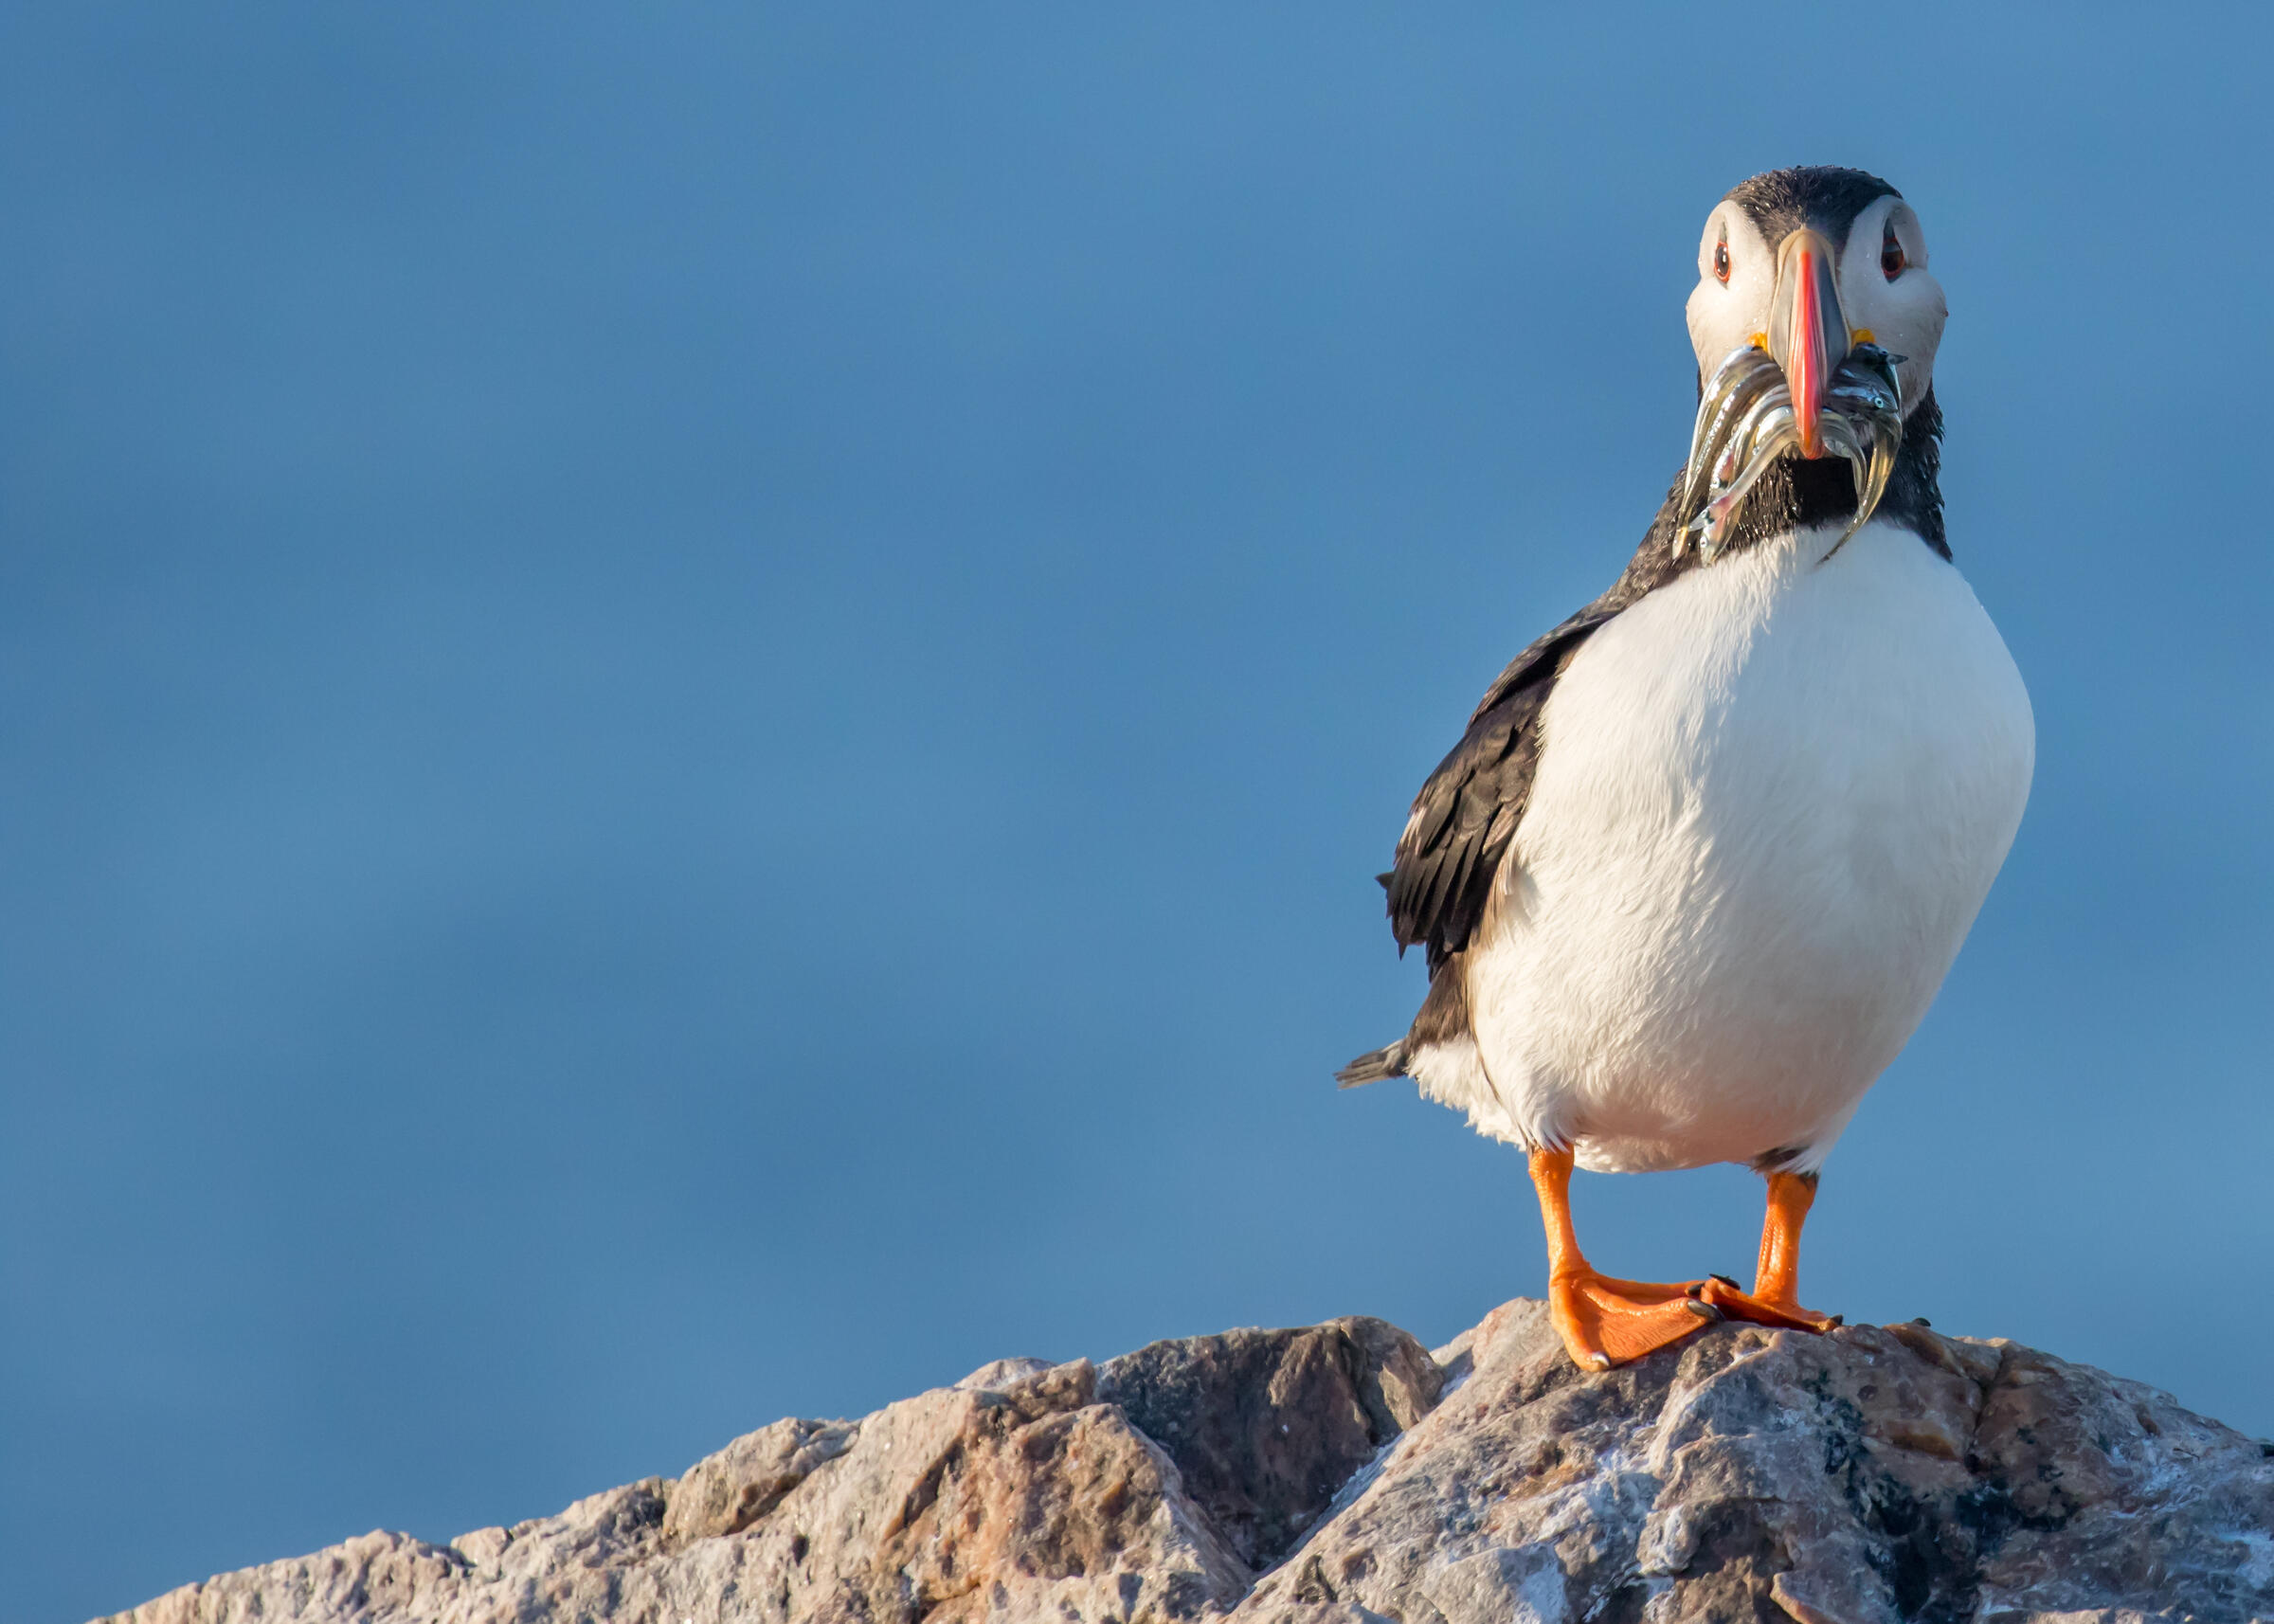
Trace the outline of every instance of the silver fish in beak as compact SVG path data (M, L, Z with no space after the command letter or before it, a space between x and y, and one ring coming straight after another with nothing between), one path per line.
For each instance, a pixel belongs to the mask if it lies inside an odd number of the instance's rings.
M1855 482L1857 513L1826 556L1827 560L1868 520L1885 494L1903 435L1904 406L1895 357L1870 341L1856 343L1840 304L1829 244L1811 227L1792 231L1780 246L1766 343L1748 344L1725 356L1702 394L1684 488L1685 525L1674 540L1675 553L1694 543L1707 561L1718 555L1743 503L1766 470L1788 453L1812 460L1832 453L1849 460Z

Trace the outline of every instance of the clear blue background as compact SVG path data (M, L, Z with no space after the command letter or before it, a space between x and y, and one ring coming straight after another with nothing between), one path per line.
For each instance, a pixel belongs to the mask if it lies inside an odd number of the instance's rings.
M1374 883L1412 793L1505 658L1614 576L1685 449L1693 392L1681 311L1706 211L1744 174L1804 160L1880 171L1918 204L1954 314L1940 365L1952 542L2032 686L2041 766L2021 840L1939 1005L1834 1156L1806 1254L1820 1307L2029 1341L2150 1380L2252 1433L2274 1431L2269 1100L2268 203L2264 12L2035 27L1981 6L1895 13L1687 8L1604 22L1374 7L468 9L10 7L0 45L0 1617L57 1624L380 1525L442 1539L689 1461L776 1416L855 1414L1002 1355L1104 1356L1164 1335L1366 1310L1441 1340L1544 1277L1520 1159L1398 1085L1337 1095L1329 1070L1403 1029L1422 971L1393 957ZM1758 1233L1758 1181L1730 1170L1580 1182L1581 1233L1621 1272L1742 1272Z

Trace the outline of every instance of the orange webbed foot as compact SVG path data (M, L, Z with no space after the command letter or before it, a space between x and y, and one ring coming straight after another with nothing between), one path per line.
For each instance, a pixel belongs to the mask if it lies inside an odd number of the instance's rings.
M1721 1311L1726 1318L1780 1328L1799 1329L1820 1335L1844 1324L1842 1315L1825 1315L1804 1308L1788 1296L1757 1291L1748 1293L1726 1277L1716 1275L1703 1283L1702 1299Z
M1704 1297L1733 1320L1822 1334L1843 1324L1840 1316L1821 1314L1801 1307L1797 1298L1797 1257L1801 1230L1815 1196L1818 1181L1815 1173L1767 1172L1767 1205L1759 1264L1752 1291L1746 1292L1725 1275L1708 1277Z
M1604 1370L1632 1362L1686 1338L1724 1317L1724 1312L1705 1296L1701 1284L1665 1285L1626 1281L1583 1270L1557 1275L1549 1283L1550 1316L1574 1362L1583 1369Z

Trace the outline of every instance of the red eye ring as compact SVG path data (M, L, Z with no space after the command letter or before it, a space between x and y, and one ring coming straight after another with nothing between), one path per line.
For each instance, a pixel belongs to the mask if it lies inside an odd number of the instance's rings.
M1908 265L1907 256L1894 231L1890 221L1885 228L1881 257L1881 268L1886 280L1894 281Z
M1727 283L1730 274L1730 259L1725 238L1717 243L1713 259L1713 267L1715 275L1720 281Z

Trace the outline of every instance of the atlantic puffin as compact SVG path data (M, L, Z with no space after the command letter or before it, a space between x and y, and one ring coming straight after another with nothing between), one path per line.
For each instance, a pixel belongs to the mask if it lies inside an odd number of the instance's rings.
M1396 943L1425 947L1430 988L1407 1036L1337 1074L1345 1087L1404 1075L1487 1135L1525 1148L1546 1230L1552 1317L1575 1362L1597 1370L1639 1358L1724 1317L1817 1332L1840 1323L1799 1304L1796 1249L1825 1160L1867 1092L1907 1041L1941 983L2017 833L2034 767L2032 709L2009 649L1951 558L1938 478L1942 423L1932 372L1947 313L1916 211L1886 181L1852 169L1803 166L1757 175L1730 190L1706 220L1687 314L1701 396L1689 456L1630 563L1608 591L1526 646L1495 680L1416 800L1382 884ZM1579 1251L1567 1202L1572 1168L1644 1173L1725 1162L1750 1165L1767 1179L1767 1215L1752 1290L1723 1277L1656 1285L1601 1275Z

